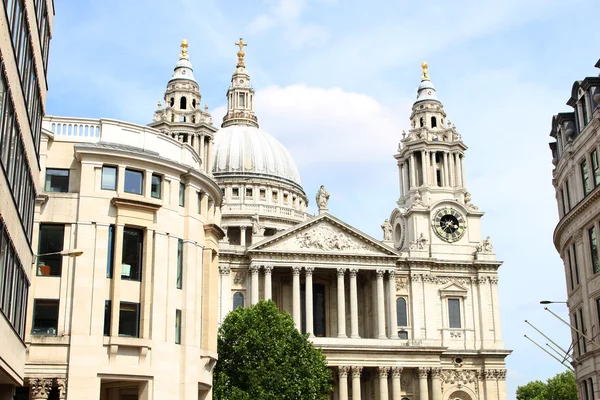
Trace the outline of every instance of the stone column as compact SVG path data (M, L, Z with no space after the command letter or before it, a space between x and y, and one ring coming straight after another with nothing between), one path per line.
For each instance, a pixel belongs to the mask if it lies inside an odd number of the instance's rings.
M456 179L456 185L460 187L462 187L463 186L460 174L459 165L460 167L460 156L458 152L457 152L455 153L454 154L454 171Z
M264 268L264 274L265 278L264 287L264 299L267 300L271 300L272 298L272 272L274 267L271 265L265 265Z
M207 155L207 160L208 158L207 167L207 174L211 174L212 172L212 156L213 158L212 151L212 145L213 139L209 137L208 136Z
M395 270L389 270L388 273L388 335L390 339L398 338L397 329L396 302L396 297L395 274Z
M463 154L461 158L461 179L463 183L463 187L466 187L466 179L465 160L465 155Z
M207 161L208 161L205 156L205 136L201 134L198 138L199 144L199 155L201 156L202 166L203 170L208 173L210 173L211 172L207 170Z
M440 367L436 367L431 369L432 387L432 400L441 400L442 398L441 374L442 369Z
M427 185L428 183L427 174L428 176L427 160L426 151L422 149L421 154L422 167L421 172L423 185Z
M456 186L455 180L455 176L454 153L450 151L448 160L449 168L450 186L452 187Z
M345 303L344 277L345 273L345 268L337 268L337 302L338 324L338 338L347 338L346 332L345 330L346 326Z
M416 180L416 171L415 158L414 153L410 153L410 163L409 167L410 179L411 180L410 184L410 188L416 187L418 186Z
M384 285L383 278L385 271L383 270L377 270L376 273L377 295L377 316L378 338L382 339L386 338L385 327L385 318L384 289Z
M444 151L443 154L443 169L442 167L443 173L443 185L441 185L445 187L449 186L448 171L448 153Z
M352 366L352 400L361 400L361 376L362 368L364 367L358 366Z
M30 386L31 398L33 400L47 400L48 396L53 384L52 379L40 378L28 378L28 385Z
M419 368L418 367L417 372L419 379L419 400L429 400L428 391L428 383L427 379L429 370L429 368Z
M111 314L110 335L113 337L118 337L119 335L120 296L120 292L122 269L122 255L124 232L124 224L118 224L115 226L114 257L114 263L111 293Z
M220 290L221 291L220 296L221 299L219 303L220 307L219 314L219 323L222 323L226 316L231 311L229 305L231 303L229 300L231 296L231 286L230 273L231 271L229 266L219 266L218 271L219 272Z
M358 269L354 268L355 269L350 269L350 297L351 319L351 338L359 338L358 323L358 310L357 287L357 277Z
M399 181L400 197L403 197L404 195L404 170L403 172L404 167L404 163L398 162L399 172Z
M402 396L401 395L401 377L403 368L401 367L393 367L391 368L392 376L392 400L401 400Z
M246 246L246 226L240 226L240 245L242 246Z
M300 298L300 266L292 266L293 282L293 316L294 324L299 331L301 327L301 321Z
M379 387L379 400L389 400L388 389L388 375L390 368L391 367L378 367Z
M306 332L309 333L311 337L314 336L313 315L313 283L312 276L313 278L314 267L305 267L305 298L306 320Z
M339 367L338 368L338 376L339 380L338 384L339 394L339 400L348 400L348 389L347 376L349 371L349 367L345 366L341 366Z
M403 171L404 187L404 196L410 189L409 177L408 172L408 160L404 163L403 167Z
M253 305L258 303L259 299L259 271L260 267L257 265L251 265L250 267L251 281L251 304Z
M430 153L431 161L431 167L432 181L432 185L430 185L434 187L439 185L437 183L436 164L436 153L435 151L431 151Z

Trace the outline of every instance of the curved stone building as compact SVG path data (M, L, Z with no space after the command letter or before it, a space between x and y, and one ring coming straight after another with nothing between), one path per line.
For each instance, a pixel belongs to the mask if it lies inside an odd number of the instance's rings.
M200 97L185 47L166 92L166 121L161 118L148 127L115 120L51 117L44 118L41 150L42 192L38 195L33 241L38 244L38 253L50 254L38 257L32 277L26 326L28 353L25 371L32 399L124 400L135 399L211 399L212 369L216 362L218 255L218 243L225 233L219 228L222 193L210 172L210 145L214 131L204 110L198 110ZM64 249L75 249L84 252L78 258L70 258L57 253Z
M600 389L599 370L597 366L600 357L597 334L600 315L600 269L598 246L598 235L600 231L600 142L598 138L600 131L600 77L588 77L583 80L574 82L567 105L573 108L572 112L559 113L552 118L552 129L550 135L554 140L550 145L554 166L552 183L555 188L558 208L559 220L554 233L554 244L564 262L573 345L573 360L580 399L587 400L597 399ZM600 69L600 60L596 65Z

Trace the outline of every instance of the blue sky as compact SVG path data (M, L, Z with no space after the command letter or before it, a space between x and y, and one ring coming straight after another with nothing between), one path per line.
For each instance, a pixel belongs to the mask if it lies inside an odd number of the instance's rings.
M597 26L591 17L598 5L590 0L429 1L297 0L228 1L206 0L97 0L93 1L55 0L56 12L50 56L47 114L88 117L107 117L148 124L178 58L180 39L188 38L190 57L204 98L217 122L221 119L227 89L236 60L235 42L241 37L248 42L246 64L256 90L256 110L261 127L282 141L294 156L314 212L314 193L323 183L331 194L330 212L374 237L381 238L380 223L390 215L398 196L397 166L393 157L403 130L409 127L408 117L420 78L420 63L427 59L431 77L451 121L455 123L469 149L467 153L467 185L475 204L485 211L483 234L492 238L498 258L504 261L499 277L504 344L515 352L507 358L509 399L513 398L516 387L534 379L545 380L564 368L523 338L526 333L539 338L523 321L528 319L566 348L570 341L568 328L540 307L539 300L566 300L563 267L551 241L558 215L551 180L552 165L548 142L552 115L565 110L573 81L600 73L594 66L600 55ZM556 304L553 309L565 316L565 305Z

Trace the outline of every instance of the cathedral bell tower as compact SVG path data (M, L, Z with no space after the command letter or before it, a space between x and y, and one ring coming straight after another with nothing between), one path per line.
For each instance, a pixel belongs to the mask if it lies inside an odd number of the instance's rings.
M153 119L149 125L174 138L193 147L202 159L202 170L207 173L211 173L212 144L214 135L217 129L213 125L212 117L208 110L208 106L201 107L201 95L198 83L194 77L192 64L189 59L188 48L188 42L185 38L181 43L181 51L172 76L168 82L164 97L164 106L159 100Z
M429 76L427 62L422 62L422 76L410 117L411 127L408 133L403 132L398 152L395 156L399 170L400 197L390 219L392 230L391 240L397 249L421 251L420 256L432 256L449 250L448 244L454 244L451 257L456 258L472 257L475 246L482 244L479 228L479 220L483 214L473 205L465 184L465 153L467 149L454 125L450 123Z

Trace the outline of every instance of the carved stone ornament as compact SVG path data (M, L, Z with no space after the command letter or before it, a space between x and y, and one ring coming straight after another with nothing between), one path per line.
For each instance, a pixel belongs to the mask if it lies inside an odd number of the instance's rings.
M492 239L488 236L484 241L476 246L476 251L479 253L489 253L487 254L493 253L493 248L491 240Z
M230 266L225 265L227 266L218 266L219 274L224 275L229 275L231 271Z
M346 366L339 366L338 369L338 376L341 378L346 378L350 370L350 367Z
M399 290L405 288L407 284L407 279L406 277L396 276L395 280L396 286L396 290Z
M258 274L260 270L260 266L256 265L251 265L249 268L251 274Z
M341 268L337 268L337 276L340 277L344 277L346 269L347 268L343 268L339 267Z
M387 378L389 373L390 367L386 367L380 366L377 371L379 379L380 378Z
M299 276L300 275L301 267L297 266L293 266L292 269L292 275L297 276Z
M478 210L478 207L471 203L471 194L468 192L466 192L464 198L464 200L466 207L474 211Z
M489 279L490 284L497 285L498 283L498 276L490 276Z
M246 279L246 275L247 275L245 271L236 271L234 275L234 280L233 278L234 284L242 284L244 283Z
M423 207L424 205L423 201L422 200L422 196L419 188L416 188L414 196L414 201L412 204L410 208L417 207Z
M445 276L435 276L433 281L435 284L442 285L450 283L455 283L461 285L468 285L473 282L471 277L467 277Z
M450 332L450 337L453 338L458 339L462 338L462 333L460 332Z
M392 377L396 379L400 378L402 374L403 368L401 367L392 367L391 369L392 373Z
M392 227L388 219L385 219L385 220L381 226L381 227L383 231L383 240L386 241L391 241L392 239Z
M300 248L313 249L324 251L340 250L344 251L355 250L355 251L368 250L367 246L351 239L343 233L335 230L332 227L320 225L306 232L301 232L296 235L296 240L297 244Z
M264 271L265 275L272 274L272 272L274 268L274 266L270 265L265 265L264 267Z
M313 275L314 271L315 268L313 267L305 267L305 275L308 276Z
M435 368L431 368L431 377L434 379L440 379L441 377L442 368L440 367L433 367Z
M349 269L349 274L351 278L355 278L356 277L358 273L358 269L354 268L350 268L352 269Z
M52 379L42 378L28 378L28 384L30 388L32 400L39 400L43 399L46 400L53 385Z
M476 370L462 370L464 369L457 370L448 370L444 369L446 370L442 370L442 382L451 385L455 385L460 388L464 385L473 384L477 379Z
M385 274L385 270L381 269L379 269L375 271L375 274L378 279L381 278L383 278Z
M330 196L330 195L326 190L324 186L325 185L321 185L316 195L316 203L319 209L319 211L327 209L328 203Z
M411 282L421 282L423 277L423 274L413 274L410 276Z
M55 381L59 391L59 399L62 400L66 399L67 387L67 379L65 378L57 378Z
M360 378L362 371L363 367L361 366L352 366L352 377L355 378Z
M417 250L422 250L426 249L428 242L423 233L421 233L418 239L414 241L411 241L410 244L409 248L410 250L414 250L419 249Z
M427 379L427 377L429 373L430 369L428 368L418 368L417 370L417 374L420 379Z

